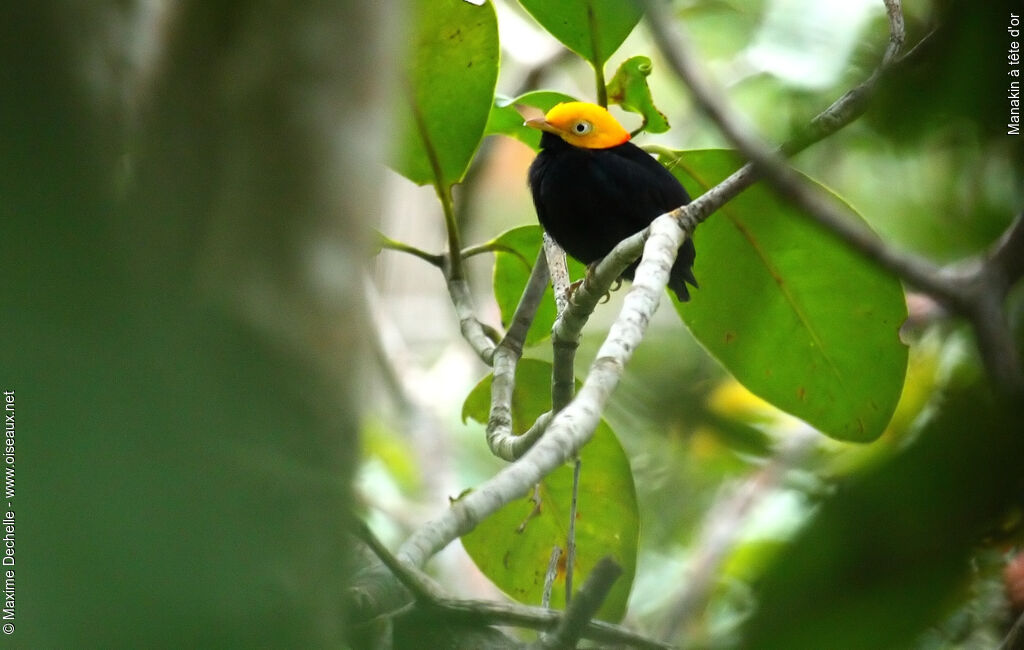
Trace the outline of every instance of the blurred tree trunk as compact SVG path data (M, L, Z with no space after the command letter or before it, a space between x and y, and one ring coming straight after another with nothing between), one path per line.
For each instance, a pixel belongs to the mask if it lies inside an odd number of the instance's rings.
M376 3L59 2L14 3L0 10L0 204L3 236L0 257L0 384L17 398L17 602L14 641L23 647L338 646L346 636L342 600L352 548L346 533L350 478L356 461L364 322L361 275L375 202L374 158L382 150L381 105L389 64L384 11L393 24L395 10Z

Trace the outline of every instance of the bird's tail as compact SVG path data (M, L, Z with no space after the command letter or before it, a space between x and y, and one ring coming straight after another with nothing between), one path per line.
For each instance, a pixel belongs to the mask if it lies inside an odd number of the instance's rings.
M677 264L672 267L668 284L668 288L673 291L680 302L686 302L690 300L690 295L687 283L691 285L695 288L699 288L697 281L693 274L691 267Z

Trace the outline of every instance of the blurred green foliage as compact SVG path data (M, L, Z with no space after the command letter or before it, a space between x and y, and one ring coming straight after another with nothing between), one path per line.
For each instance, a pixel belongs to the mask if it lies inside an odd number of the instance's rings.
M0 8L0 224L0 384L17 394L16 491L17 544L14 630L2 643L19 648L342 647L347 637L343 591L354 565L348 522L359 410L356 394L364 333L359 294L333 294L331 307L310 296L305 245L330 217L368 214L361 175L337 178L339 160L323 146L325 127L306 108L329 100L337 110L372 101L374 82L352 72L383 32L371 13L344 7L311 9L278 2L237 5L179 2L156 31L136 3L43 1ZM353 218L335 222L340 268L354 274L365 257L365 225ZM135 47L159 53L160 65L144 70ZM350 316L345 333L322 327L340 311ZM336 104L338 79L345 79L345 100ZM310 48L313 32L332 36Z

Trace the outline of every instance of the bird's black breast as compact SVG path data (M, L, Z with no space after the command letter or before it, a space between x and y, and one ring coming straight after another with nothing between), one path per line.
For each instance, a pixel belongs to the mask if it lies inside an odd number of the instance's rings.
M657 216L689 202L689 195L675 177L651 156L630 142L606 149L587 149L571 146L555 134L543 133L540 151L529 170L529 182L540 223L554 240L571 256L586 264L599 260L623 239L647 227ZM694 258L692 241L687 240L679 254L679 270L673 269L678 287L669 284L683 300L687 292L682 280L692 280L690 269ZM623 275L632 278L633 267Z

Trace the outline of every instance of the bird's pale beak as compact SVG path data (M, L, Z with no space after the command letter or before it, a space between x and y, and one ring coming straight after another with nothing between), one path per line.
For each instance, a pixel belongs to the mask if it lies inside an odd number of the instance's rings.
M559 135L563 134L562 130L550 123L544 118L533 118L525 121L524 125L528 127Z

